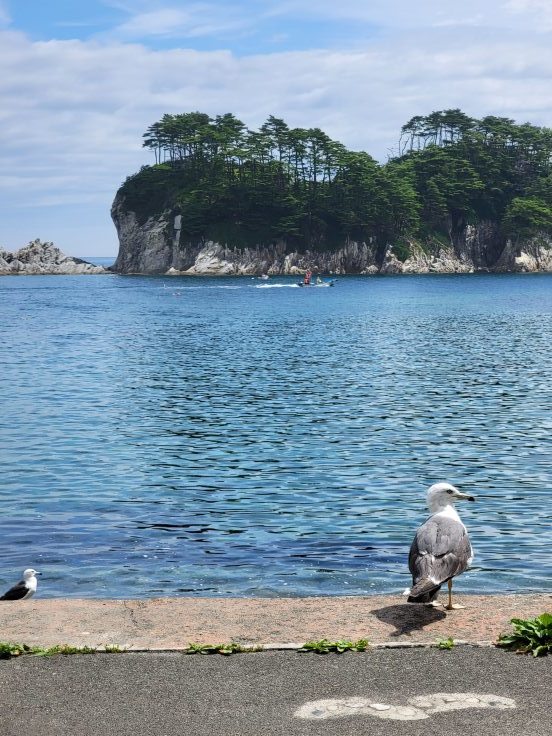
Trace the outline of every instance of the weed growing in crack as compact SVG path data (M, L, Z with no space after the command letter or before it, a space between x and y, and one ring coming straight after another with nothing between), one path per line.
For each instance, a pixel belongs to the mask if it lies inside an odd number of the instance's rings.
M210 644L190 643L188 647L184 652L186 654L219 654L227 656L236 653L246 653L262 651L262 647L246 647L233 642L225 644Z
M311 641L304 644L298 651L303 653L306 652L312 652L320 654L326 654L331 652L342 653L348 651L361 652L365 652L370 643L365 639L360 639L354 642L346 640L330 641L326 639L322 639L317 641Z
M28 655L44 657L48 657L57 655L92 654L99 652L96 648L88 647L87 646L81 647L64 644L50 647L31 646L26 644L22 644L10 642L0 642L0 659L7 659L23 655ZM106 645L105 652L110 653L119 653L125 651L117 645Z

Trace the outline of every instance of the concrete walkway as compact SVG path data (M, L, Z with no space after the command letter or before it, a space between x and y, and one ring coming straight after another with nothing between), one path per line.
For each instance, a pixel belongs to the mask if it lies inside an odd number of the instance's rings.
M496 641L499 634L511 630L510 619L514 617L527 618L552 610L552 597L548 595L458 596L455 600L467 607L463 610L448 611L407 604L401 596L230 599L226 598L187 598L131 600L32 599L24 602L0 602L0 640L43 646L59 644L96 647L115 644L130 650L177 650L187 648L190 643L225 643L233 641L245 645L275 646L325 638L332 640L367 638L371 644L428 644L447 637L472 643Z

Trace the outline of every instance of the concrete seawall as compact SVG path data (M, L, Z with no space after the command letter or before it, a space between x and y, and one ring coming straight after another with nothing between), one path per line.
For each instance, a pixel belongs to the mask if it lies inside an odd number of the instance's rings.
M424 606L407 604L401 596L378 596L287 598L171 598L136 600L32 599L25 602L0 602L0 641L10 641L32 645L51 646L58 644L97 647L116 645L132 650L177 650L187 648L190 643L225 643L233 641L244 645L273 646L322 639L368 639L373 645L390 644L403 645L430 644L447 637L471 643L495 642L499 634L510 630L510 618L531 618L552 609L552 596L548 594L530 595L456 596L454 600L466 606L464 610L447 611Z

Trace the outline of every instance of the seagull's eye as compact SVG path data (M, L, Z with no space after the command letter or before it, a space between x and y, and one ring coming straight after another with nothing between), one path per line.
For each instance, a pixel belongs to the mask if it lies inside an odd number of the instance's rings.
M449 494L453 494L453 490L449 489L448 488L446 492Z

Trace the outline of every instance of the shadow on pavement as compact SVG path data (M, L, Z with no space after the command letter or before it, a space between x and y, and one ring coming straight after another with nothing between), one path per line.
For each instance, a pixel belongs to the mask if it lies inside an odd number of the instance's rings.
M401 604L403 605L392 605L371 611L374 616L384 623L394 626L395 630L389 635L392 637L407 636L414 632L422 630L422 628L447 617L444 611L423 605Z

